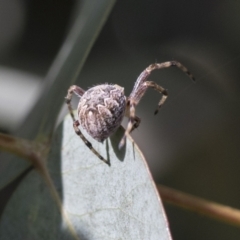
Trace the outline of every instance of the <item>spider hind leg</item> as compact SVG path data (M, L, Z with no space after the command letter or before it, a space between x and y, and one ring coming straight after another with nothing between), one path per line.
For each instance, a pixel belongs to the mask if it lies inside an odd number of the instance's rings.
M88 148L101 160L110 166L111 165L109 160L107 160L100 155L95 149L96 148L93 148L92 144L87 140L78 127L79 125L79 123L77 119L76 121L74 121L73 125L75 132L83 141Z

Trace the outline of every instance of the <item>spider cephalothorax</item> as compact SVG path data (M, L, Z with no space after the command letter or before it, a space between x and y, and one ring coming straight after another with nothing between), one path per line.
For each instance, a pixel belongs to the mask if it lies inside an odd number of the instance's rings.
M129 120L126 131L119 144L119 148L122 148L125 143L126 137L129 133L139 126L140 122L140 118L135 115L135 108L148 88L150 87L156 90L163 95L158 104L158 108L154 111L156 115L159 109L164 103L168 95L165 89L152 81L148 81L148 77L153 70L167 68L171 66L176 66L190 77L194 82L195 80L192 74L181 63L174 61L170 61L168 62L152 64L143 71L138 78L130 95L128 98L124 95L124 88L117 85L107 84L103 84L95 86L86 91L79 87L74 85L69 88L67 97L66 98L66 102L68 105L69 111L73 120L73 126L75 131L92 151L96 155L103 161L109 165L111 165L109 161L105 159L93 148L91 143L87 140L78 127L80 125L86 130L88 134L101 143L103 141L116 131L121 124L124 115L129 118ZM72 93L74 93L81 98L78 105L78 120L75 119L71 105Z

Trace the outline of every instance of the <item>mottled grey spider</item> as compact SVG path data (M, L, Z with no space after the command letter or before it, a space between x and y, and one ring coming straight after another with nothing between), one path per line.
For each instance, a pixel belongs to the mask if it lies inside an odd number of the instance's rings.
M190 77L195 82L193 75L189 72L187 68L177 61L168 61L168 62L152 64L143 71L138 78L129 97L124 96L124 89L118 85L106 84L97 85L85 91L81 88L75 85L71 86L65 99L70 113L73 120L73 127L76 133L84 142L87 146L98 158L106 163L110 166L110 161L105 159L93 148L91 143L87 140L78 127L80 124L85 131L97 141L102 142L117 130L121 123L124 116L128 117L129 121L124 135L119 144L119 149L123 147L126 140L126 136L139 126L140 122L140 118L135 115L135 108L148 88L150 87L156 90L162 94L162 96L154 113L156 115L161 107L165 102L168 95L167 91L162 87L152 81L148 81L149 76L153 70L167 68L171 66L176 66ZM71 101L73 93L77 95L80 99L78 106L78 120L76 120L72 110Z

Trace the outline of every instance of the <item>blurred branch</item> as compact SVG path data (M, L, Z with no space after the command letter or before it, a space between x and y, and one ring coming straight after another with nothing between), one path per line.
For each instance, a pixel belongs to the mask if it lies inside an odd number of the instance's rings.
M41 145L42 144L37 144L31 141L26 140L14 137L10 135L6 134L0 133L0 150L11 153L24 159L29 161L32 165L33 163L34 165L35 159L37 156L37 152L38 147L36 147Z
M164 201L171 204L196 212L201 214L224 222L230 224L240 227L240 210L213 202L184 193L180 191L175 190L171 188L160 185L157 185L157 188L162 199Z

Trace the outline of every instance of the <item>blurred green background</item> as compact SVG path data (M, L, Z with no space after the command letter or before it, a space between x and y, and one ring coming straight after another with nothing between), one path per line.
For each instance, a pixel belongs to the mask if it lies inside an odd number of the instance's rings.
M122 0L117 2L105 26L93 48L76 83L85 89L100 83L115 83L124 87L126 95L130 94L134 83L139 74L151 63L177 60L184 64L193 73L197 80L195 85L182 72L174 68L154 72L150 78L168 90L169 97L157 116L152 115L161 96L150 89L137 107L137 114L142 120L140 127L132 134L146 158L156 181L160 183L201 197L234 207L240 208L240 153L239 149L240 139L239 109L240 71L239 65L240 55L240 2L231 0L211 1L170 0L166 1L151 0L147 1ZM34 104L46 74L68 32L69 28L76 16L75 5L82 1L70 0L49 1L11 0L0 0L0 130L11 133L17 130ZM172 206L166 205L166 210L173 239L240 239L240 233L238 229ZM64 104L59 120L68 112ZM77 106L77 98L74 105Z

